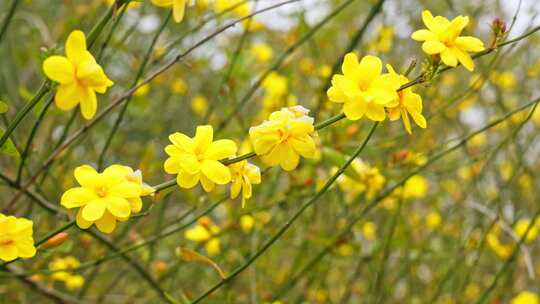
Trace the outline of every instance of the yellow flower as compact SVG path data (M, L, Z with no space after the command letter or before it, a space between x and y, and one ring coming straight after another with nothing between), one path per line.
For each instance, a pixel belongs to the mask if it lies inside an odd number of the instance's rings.
M512 299L511 304L538 304L540 303L540 299L538 295L532 292L526 291L522 291L516 296Z
M296 168L299 162L299 157L314 158L316 151L315 143L313 138L314 134L313 118L308 116L309 111L301 106L294 106L296 107L283 108L279 111L274 112L270 115L268 120L257 126L251 127L249 131L251 141L253 145L255 153L260 156L263 162L270 166L275 166L279 164L284 170L290 171Z
M258 167L244 160L239 162L229 165L229 167L231 174L231 186L230 195L231 199L236 198L239 194L242 189L242 207L244 207L246 200L252 197L252 184L261 184L261 175L260 171Z
M404 185L402 194L404 198L421 198L425 196L427 192L428 186L428 184L426 178L422 176L418 175L414 175L408 179Z
M447 65L453 67L457 66L458 61L469 71L474 71L474 63L468 52L479 52L485 49L483 42L477 38L470 36L459 36L469 22L469 17L459 16L450 21L447 18L440 16L433 17L430 11L424 10L422 13L422 18L427 29L423 29L416 31L412 34L411 38L417 41L424 41L422 48L424 52L430 55L440 55L441 60Z
M435 211L431 211L426 217L426 226L431 229L435 229L441 225L442 219L439 213Z
M386 181L385 177L380 172L378 168L370 166L370 165L360 159L354 159L351 164L350 169L346 174L339 177L337 181L339 186L347 195L347 200L351 201L361 194L365 192L368 199L372 199L379 190L380 192ZM336 172L337 168L332 171Z
M282 96L287 94L288 88L288 83L287 78L281 75L276 72L271 72L264 80L262 83L262 86L265 90L267 95L276 96Z
M33 232L33 222L30 220L22 218L17 218L13 216L6 216L0 212L0 260L8 262L20 257L23 258L28 258L33 257L36 253L36 248L34 247Z
M174 21L178 23L182 21L184 17L185 9L186 6L188 1L186 0L152 0L151 2L155 5L161 7L166 7L164 8L172 7L173 11L173 15Z
M250 14L251 8L248 2L247 1L239 0L233 1L235 0L216 0L214 3L214 9L216 13L221 13L232 8L232 13L238 17L242 17L246 16Z
M211 125L197 126L195 137L191 138L182 133L177 132L170 135L169 139L173 144L165 147L165 151L170 157L164 162L164 170L170 174L178 174L177 178L177 182L180 187L187 188L193 188L200 180L202 186L206 192L212 191L216 184L224 185L231 181L231 175L229 169L218 160L233 157L237 151L237 145L231 140L225 139L213 141L213 129Z
M376 121L380 121L384 120L386 116L385 107L392 107L397 105L398 96L396 91L400 86L395 76L388 74L381 74L382 70L382 63L380 59L374 56L364 56L359 63L357 56L353 53L348 53L345 57L342 66L343 74L334 75L332 79L332 85L327 92L330 101L338 103L344 103L343 111L347 118L351 120L357 120L361 118L365 115L370 119Z
M506 244L502 244L499 239L501 227L497 224L490 230L486 237L486 240L488 245L499 257L504 258L505 258L509 257L512 251L512 245Z
M179 78L177 79L171 83L170 89L172 93L181 95L185 95L187 91L187 86L185 82L181 79Z
M530 223L530 219L521 219L516 222L516 223L513 230L520 240L525 234ZM537 237L539 232L540 226L540 221L536 221L534 225L530 228L525 239L526 242L530 242L534 241Z
M364 223L362 227L362 233L365 239L370 241L375 240L377 236L376 231L376 227L374 223L369 221L365 223Z
M83 279L85 278L80 275L69 275L65 280L64 282L68 290L75 290L81 288L84 284L85 280Z
M205 96L200 95L196 95L192 100L191 105L193 112L200 116L204 116L207 111L208 107L208 101Z
M392 45L392 41L394 36L394 28L390 26L381 26L378 31L376 38L371 44L371 47L376 50L382 53L386 53L387 52L391 49Z
M265 63L269 61L272 57L273 56L273 52L272 48L268 45L264 43L255 43L257 44L253 44L250 50L251 54L256 60L257 61L261 63Z
M389 119L393 121L401 118L406 131L410 134L412 133L409 117L410 114L416 124L422 128L426 128L427 125L426 120L422 114L422 108L423 108L421 96L412 92L412 86L398 92L397 91L398 99L398 104L394 107L387 108ZM390 73L395 76L398 83L401 86L409 82L409 79L405 76L396 73L392 66L388 64L386 67Z
M255 223L255 219L250 215L244 215L240 217L240 225L243 231L243 232L248 233L251 231Z
M86 229L95 224L99 230L105 233L110 233L116 228L116 221L126 221L132 213L140 212L142 205L142 201L140 196L148 195L154 192L154 189L142 183L142 177L140 171L134 172L130 167L119 165L113 165L105 169L102 173L98 173L95 169L87 165L77 167L74 171L74 176L81 187L75 187L68 190L62 195L61 202L62 206L70 209L80 207L76 218L77 224L81 229Z
M189 240L204 244L206 250L210 256L214 256L220 253L220 240L216 235L220 234L221 229L216 225L212 221L209 217L202 217L199 221L197 225L192 228L185 230L184 237Z
M87 49L85 36L83 32L75 30L68 36L65 47L66 57L62 56L49 56L43 63L43 70L47 77L54 81L59 83L55 97L55 103L61 110L66 111L70 110L79 104L83 117L88 120L94 117L97 109L97 103L96 92L103 94L113 83L108 77L92 55Z
M84 283L84 279L81 275L72 274L69 270L79 267L80 263L78 259L72 256L68 256L64 258L56 258L51 262L49 264L49 269L54 272L51 275L51 279L55 281L61 281L65 284L68 289L72 290L80 288Z

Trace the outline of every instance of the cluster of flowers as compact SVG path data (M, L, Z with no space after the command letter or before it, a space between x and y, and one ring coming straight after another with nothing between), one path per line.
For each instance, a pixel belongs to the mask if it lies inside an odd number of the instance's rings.
M426 121L422 114L422 98L409 87L401 89L403 85L409 82L408 78L395 72L391 65L386 65L387 73L382 72L383 65L380 59L374 56L365 56L359 61L355 54L350 53L345 56L341 74L333 76L332 85L327 94L331 102L343 103L343 112L348 119L357 120L365 116L370 120L381 121L388 117L392 120L402 118L406 131L411 133L410 115L415 123L422 128L426 128ZM165 172L177 175L176 181L180 187L190 189L199 183L207 193L217 186L231 183L230 196L235 199L242 192L242 204L252 196L252 185L261 183L261 174L258 167L246 161L247 156L236 159L238 148L234 141L227 139L215 140L212 125L197 126L193 138L177 131L169 136L170 144L164 148L169 157L164 164ZM141 197L153 194L155 189L143 183L141 173L123 165L112 165L100 173L88 165L75 168L74 175L80 186L68 190L62 195L61 205L67 208L79 208L76 217L77 225L84 230L95 224L100 231L110 233L115 229L117 221L126 221L132 214L140 211L142 207ZM56 105L66 112L79 104L84 119L92 119L97 111L96 93L105 93L113 84L87 48L85 34L80 31L73 31L66 40L65 56L52 56L43 61L43 70L48 78L58 83L55 98ZM309 111L301 106L292 106L271 113L266 121L249 129L249 136L254 152L267 166L278 166L287 171L295 170L301 158L314 158L317 153L314 119L308 115ZM450 66L456 66L458 61L471 71L475 67L468 52L478 52L485 48L478 38L458 36L468 23L468 18L460 16L451 21L441 16L433 17L427 10L421 15L427 28L413 33L412 39L424 41L422 48L436 62L441 61ZM0 259L8 261L20 257L32 257L35 253L32 236L32 221L1 215L0 223ZM360 178L368 180L369 187L381 187L385 180L376 169L368 169L364 163L356 162L352 165L360 174ZM183 17L187 0L151 0L155 5L173 8L174 19L179 22ZM239 5L237 14L246 16L245 7ZM367 193L372 193L374 189L364 189ZM347 184L346 178L340 183Z

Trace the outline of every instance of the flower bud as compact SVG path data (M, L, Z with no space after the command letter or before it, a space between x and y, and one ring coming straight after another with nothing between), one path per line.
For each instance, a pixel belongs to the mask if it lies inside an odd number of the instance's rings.
M69 234L65 232L61 232L55 235L44 243L43 247L46 248L51 248L59 246L64 243L68 238L69 240Z

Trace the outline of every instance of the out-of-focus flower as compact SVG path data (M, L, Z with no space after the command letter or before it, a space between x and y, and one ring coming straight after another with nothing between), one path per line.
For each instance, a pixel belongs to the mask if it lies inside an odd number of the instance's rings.
M152 3L157 6L162 7L168 8L172 8L173 12L173 16L174 20L178 23L182 21L184 17L185 12L185 8L188 3L188 0L151 0Z
M516 81L514 74L512 72L508 71L501 72L493 71L494 72L490 73L490 78L492 82L500 88L504 90L510 90L514 88L515 87Z
M208 101L205 96L200 95L196 95L192 100L191 105L193 112L200 116L204 116L208 108Z
M426 217L426 225L428 228L433 230L439 227L442 221L442 219L440 215L437 211L430 211Z
M407 132L412 134L409 116L410 114L415 123L422 128L426 128L427 125L426 120L422 114L422 108L423 108L421 96L412 91L412 87L409 87L397 92L398 98L398 104L394 107L387 108L388 114L390 120L396 120L400 118L403 120L403 124ZM390 64L386 66L391 75L396 75L396 80L399 84L401 86L409 82L409 79L403 75L397 74Z
M236 198L242 191L242 207L244 207L246 200L252 197L252 184L261 184L261 174L259 168L256 166L247 162L247 159L239 162L228 165L231 172L231 184L230 195L231 199Z
M255 223L255 219L250 215L244 215L240 217L240 225L242 229L245 233L249 233L252 230Z
M530 220L528 219L519 219L514 226L514 231L517 236L521 239L524 236L527 229L530 224ZM529 230L525 239L525 242L531 242L535 240L538 236L538 235L540 228L540 221L537 220L532 226Z
M360 194L364 193L368 199L372 199L382 188L386 180L384 176L380 172L378 168L370 166L370 165L360 159L354 159L350 165L351 173L342 175L338 178L337 182L342 191L346 193L349 201L353 200ZM335 167L333 171L338 171Z
M344 59L342 67L343 74L334 75L332 79L332 85L327 92L330 101L344 104L343 111L347 118L351 120L357 120L361 118L365 115L369 119L376 121L380 121L384 120L386 116L385 107L393 107L398 105L398 96L396 90L401 86L394 75L386 74L381 74L382 70L382 61L377 57L368 55L362 58L360 62L354 53L348 53Z
M264 163L270 166L280 165L285 171L290 171L296 168L299 162L300 156L308 158L313 158L316 151L316 146L313 138L314 134L313 118L308 116L309 111L300 105L294 107L284 108L271 114L268 120L257 126L251 127L249 131L251 141L253 145L255 153L260 156Z
M142 182L142 174L138 171L133 171L130 167L119 165L112 165L105 169L102 173L98 173L95 169L87 165L75 168L74 175L80 186L69 189L62 195L61 202L62 206L70 209L80 207L76 218L78 226L82 229L87 229L95 223L99 230L105 233L110 233L115 229L117 221L126 221L132 214L140 211L142 207L142 203L141 196L149 195L153 193L154 189Z
M404 198L421 198L425 196L427 192L428 187L428 183L425 177L418 175L414 175L407 180L404 185L402 194Z
M262 83L262 86L265 90L266 94L274 96L282 96L287 94L288 88L288 81L286 77L279 74L273 71L266 77Z
M68 256L63 258L56 258L49 263L49 270L54 272L50 275L51 279L55 281L59 281L63 282L68 289L73 290L78 289L84 285L84 279L81 275L73 274L70 270L74 269L80 266L80 263L78 259L72 256Z
M54 81L59 83L55 97L55 103L61 110L66 111L70 110L79 104L83 117L88 120L94 117L97 110L97 103L96 92L103 94L113 83L107 76L100 65L96 61L92 54L87 49L86 42L86 38L83 32L75 30L68 36L65 47L66 57L57 55L48 57L43 63L43 70L47 77Z
M424 41L422 48L424 52L430 55L439 55L443 63L449 66L455 67L460 62L468 71L474 71L474 63L468 52L479 52L485 49L483 42L479 39L471 36L460 36L462 30L466 27L469 22L469 18L464 16L459 16L450 21L447 18L440 16L433 17L430 11L424 10L422 13L422 18L427 29L422 29L414 32L411 37L417 41Z
M213 129L211 125L197 126L195 137L191 138L182 133L177 132L170 135L169 139L173 144L165 147L165 151L170 157L165 161L164 166L165 171L170 174L177 174L177 182L180 187L185 188L193 188L200 181L203 188L206 192L212 191L216 184L222 185L231 182L231 176L229 168L221 163L219 160L226 159L234 156L237 151L237 147L233 140L224 139L213 141Z
M33 221L23 218L17 218L13 216L7 216L1 213L0 214L0 260L8 262L19 258L32 258L36 253L36 248L34 247L33 232Z
M266 63L273 58L273 51L271 47L267 44L263 43L256 43L251 46L250 51L251 55L254 57L257 62L262 63Z
M489 232L486 237L487 244L498 256L502 258L506 258L509 257L512 251L512 245L506 245L501 243L499 239L501 229L499 224L496 224Z
M187 86L185 82L182 79L178 78L171 83L170 89L172 93L181 95L185 95L187 91Z
M392 41L394 36L394 28L390 26L381 26L379 29L375 38L370 45L373 49L382 53L386 53L387 52L391 49L392 45Z
M370 241L375 240L377 236L376 233L377 229L376 225L372 222L368 221L369 222L364 223L362 227L362 233L365 239Z
M198 224L191 228L186 230L184 234L184 237L189 240L194 241L198 243L204 244L207 252L209 256L214 256L220 253L220 239L216 236L220 233L221 229L216 225L213 222L209 217L202 217L198 222Z
M532 292L528 291L522 291L516 296L511 300L511 304L539 304L540 302L540 297L536 294Z

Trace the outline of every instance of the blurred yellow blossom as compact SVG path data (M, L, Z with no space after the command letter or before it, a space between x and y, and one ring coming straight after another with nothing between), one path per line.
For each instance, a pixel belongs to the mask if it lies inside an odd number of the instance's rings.
M251 55L260 63L266 63L273 58L273 51L272 49L268 44L264 43L256 43L251 46L250 51Z
M528 291L522 291L511 300L511 304L539 304L540 302L540 297L535 293Z
M192 99L191 103L191 107L194 113L195 113L200 116L203 117L208 109L208 102L207 98L201 95L197 95Z
M157 6L167 8L171 7L173 11L173 15L174 21L178 23L182 21L184 17L185 12L185 8L188 3L188 0L151 0L152 3Z

